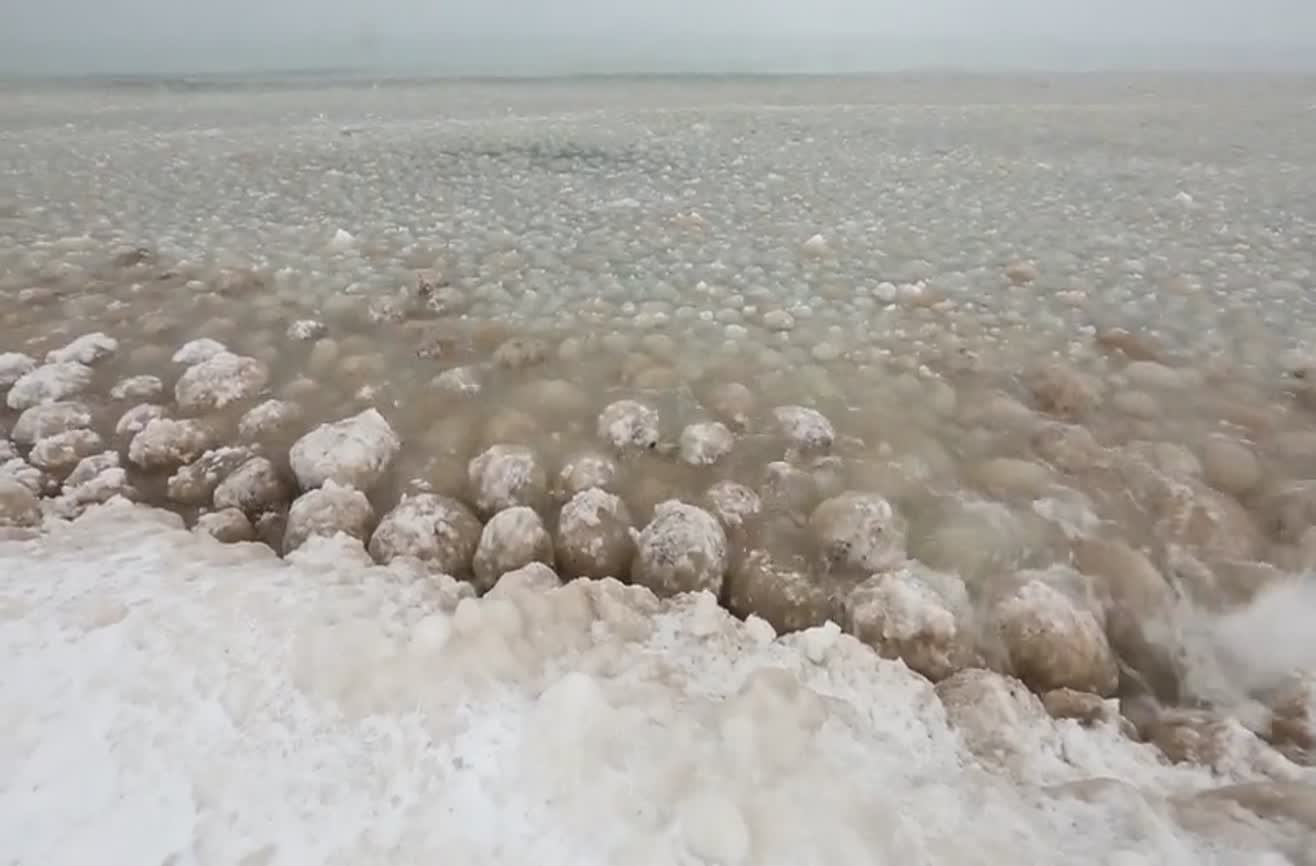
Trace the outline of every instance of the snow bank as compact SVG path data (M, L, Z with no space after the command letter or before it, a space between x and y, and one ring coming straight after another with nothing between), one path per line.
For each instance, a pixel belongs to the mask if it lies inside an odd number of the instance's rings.
M37 539L0 541L0 726L0 862L26 864L308 864L312 863L761 864L1279 864L1287 861L1267 848L1302 851L1299 830L1227 811L1243 794L1216 792L1211 820L1196 793L1247 780L1162 765L1149 746L1133 745L1109 726L1086 729L1036 713L957 705L955 724L993 724L993 741L1009 741L1009 761L988 762L968 747L930 684L828 625L780 639L761 621L737 622L704 593L660 601L647 591L609 581L508 581L477 602L469 588L403 560L370 568L358 542L313 538L290 563L255 544L222 546L167 514L115 501L69 524L51 521Z

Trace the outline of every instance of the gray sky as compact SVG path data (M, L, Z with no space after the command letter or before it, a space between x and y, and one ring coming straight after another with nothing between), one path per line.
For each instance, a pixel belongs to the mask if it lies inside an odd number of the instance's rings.
M32 39L191 36L342 36L372 28L380 35L420 36L482 32L522 36L569 34L776 35L849 34L1022 38L1045 37L1081 39L1316 43L1316 0L668 0L659 3L648 0L0 0L0 15L10 38Z

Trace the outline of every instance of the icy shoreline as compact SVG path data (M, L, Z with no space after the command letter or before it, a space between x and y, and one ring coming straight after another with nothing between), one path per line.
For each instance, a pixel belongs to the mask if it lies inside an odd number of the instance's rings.
M0 860L21 864L443 862L478 863L1306 863L1314 823L1261 818L1234 802L1260 803L1274 791L1300 819L1312 810L1310 789L1285 789L1275 779L1301 780L1303 771L1238 750L1215 767L1167 766L1152 746L1127 741L1114 726L1050 720L1033 697L992 674L960 682L961 701L829 626L777 639L763 621L738 622L703 594L659 602L648 591L608 581L577 581L554 589L536 566L506 577L479 601L467 585L414 571L405 560L374 567L356 541L315 540L285 562L257 544L220 545L167 513L116 500L69 523L49 519L38 536L0 541L0 690L5 696L0 744ZM1262 784L1239 793L1205 793L1245 781Z

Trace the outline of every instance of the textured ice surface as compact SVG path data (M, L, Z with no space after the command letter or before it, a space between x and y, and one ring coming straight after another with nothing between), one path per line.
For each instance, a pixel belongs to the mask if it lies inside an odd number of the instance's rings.
M1169 767L1110 727L1053 721L985 681L936 694L927 682L828 626L777 640L760 622L740 623L701 594L660 602L646 591L611 582L512 580L479 602L446 579L399 579L405 573L344 560L328 542L289 564L259 546L224 547L184 531L174 517L111 503L34 541L0 541L0 644L7 736L0 740L0 850L8 862L49 864L134 864L167 862L420 862L588 864L691 863L789 864L954 863L1282 864L1303 852L1303 825L1228 813L1214 822L1192 820L1206 802L1194 794L1261 779L1240 766L1219 776L1192 767Z

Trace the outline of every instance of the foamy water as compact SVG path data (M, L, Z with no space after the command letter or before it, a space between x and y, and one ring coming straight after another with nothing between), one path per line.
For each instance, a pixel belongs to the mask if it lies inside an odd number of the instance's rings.
M1316 471L1313 271L1316 267L1315 120L1301 79L1099 78L328 83L11 87L0 92L0 547L6 729L0 854L15 862L579 862L726 863L877 862L1309 863L1315 846L1311 767L1316 750L1316 598Z

